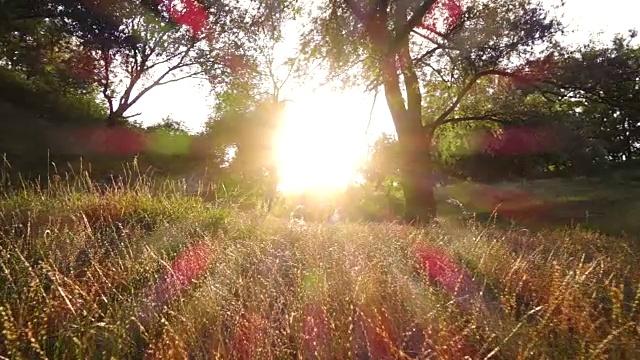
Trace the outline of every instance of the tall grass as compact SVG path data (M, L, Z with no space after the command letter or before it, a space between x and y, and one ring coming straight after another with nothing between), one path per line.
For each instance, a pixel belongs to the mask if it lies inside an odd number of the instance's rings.
M92 358L183 359L239 358L244 359L327 358L438 358L442 359L481 358L640 358L638 245L623 238L613 238L577 229L551 230L533 233L521 229L501 230L489 224L448 221L422 229L396 224L347 223L335 225L312 224L292 228L286 221L249 211L240 211L222 195L209 198L185 194L175 182L157 183L147 177L124 186L98 191L86 178L59 179L46 189L29 184L6 194L0 201L0 355L9 358ZM465 292L451 291L452 274L463 274L470 279ZM427 270L421 253L439 260Z

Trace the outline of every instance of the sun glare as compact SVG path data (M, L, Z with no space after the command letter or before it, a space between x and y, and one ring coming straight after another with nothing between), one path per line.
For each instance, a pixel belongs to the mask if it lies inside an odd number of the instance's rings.
M317 93L302 100L287 104L282 126L277 139L277 160L280 179L279 190L288 193L296 193L305 191L320 192L338 190L344 188L355 179L357 168L366 157L366 141L364 137L364 129L360 129L355 121L357 103L349 103L348 98L339 94L322 94Z

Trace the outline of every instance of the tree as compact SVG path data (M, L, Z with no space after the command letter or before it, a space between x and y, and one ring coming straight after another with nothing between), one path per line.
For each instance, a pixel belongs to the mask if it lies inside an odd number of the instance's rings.
M156 87L189 78L198 77L213 79L219 87L232 76L233 72L243 72L243 54L245 46L251 43L249 30L251 23L245 18L246 10L231 2L213 2L209 4L190 0L173 1L167 0L154 5L138 2L131 5L125 2L111 10L111 15L119 19L117 36L106 38L99 34L80 32L89 61L77 67L93 75L96 82L101 86L103 95L109 107L108 125L114 125L122 120L134 116L125 114L141 97ZM87 60L80 58L80 62Z
M95 98L98 93L97 88L92 82L87 79L73 77L64 64L79 48L73 44L71 36L60 28L59 24L42 17L34 16L35 9L27 8L23 5L29 5L28 1L6 0L0 3L0 66L20 75L30 82L53 89L58 94L64 96L83 96ZM39 8L44 8L47 4L41 3Z
M370 157L361 171L365 180L373 185L375 189L380 189L383 184L389 177L393 177L394 179L399 178L398 157L399 154L397 140L392 136L388 134L382 134L374 143L370 151Z
M207 125L207 131L210 135L234 150L234 157L229 170L235 175L243 179L248 191L258 190L265 194L268 208L275 197L279 180L276 160L276 136L283 118L286 101L283 97L283 91L292 79L295 67L298 60L297 56L290 57L278 55L278 47L283 39L283 26L295 19L299 11L296 1L279 0L260 2L255 12L256 16L262 19L259 26L252 28L256 42L250 53L251 65L246 71L233 77L218 97L214 112Z
M345 203L346 213L354 212L354 206L360 214L371 220L390 220L397 216L401 215L403 204L402 192L399 186L399 180L400 170L398 166L399 149L397 140L390 134L381 134L370 149L369 159L361 167L360 172L364 181L349 187L345 196L349 199Z
M436 209L432 182L426 180L432 166L433 140L436 129L447 124L455 124L471 121L495 121L495 114L489 109L476 114L460 116L457 111L466 98L476 90L477 83L490 77L507 77L524 84L543 78L553 65L552 39L561 29L560 24L537 4L529 0L499 0L479 1L445 0L401 1L379 0L366 2L355 0L325 0L312 16L312 29L303 36L302 44L307 59L327 59L331 74L344 74L343 80L364 82L368 89L376 89L381 86L395 126L400 148L402 183L405 200L405 218L409 221L428 221L435 215ZM447 85L440 88L434 88L434 83ZM428 94L428 101L423 100L423 94Z
M11 0L1 6L11 11L11 15L2 14L16 26L28 21L42 20L57 30L51 32L66 34L71 40L72 55L66 61L67 69L77 77L88 80L98 85L109 110L107 125L113 126L136 115L128 113L132 106L155 87L199 76L212 81L219 87L230 78L232 73L243 71L243 53L253 42L251 29L262 19L248 16L250 6L243 6L234 1L159 0L110 1L30 0L23 2ZM2 27L3 33L13 29Z
M561 64L561 70L554 81L561 91L563 97L573 101L572 111L582 118L582 128L586 137L600 144L607 154L607 162L620 162L640 157L640 124L637 120L640 116L640 46L632 44L638 32L631 31L628 37L616 36L609 46L597 46L590 44L579 47L574 53L567 56Z
M166 116L168 117L163 118L161 122L157 124L152 125L145 128L146 132L150 133L158 131L167 132L165 133L180 135L188 135L188 131L186 128L184 123L178 120L174 120L171 116Z

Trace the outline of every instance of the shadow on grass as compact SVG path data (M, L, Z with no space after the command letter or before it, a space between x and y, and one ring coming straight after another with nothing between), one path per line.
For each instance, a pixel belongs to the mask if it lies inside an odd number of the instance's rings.
M475 219L482 222L492 222L503 228L522 226L535 230L550 228L558 228L575 227L614 236L627 236L635 239L640 237L640 223L637 219L637 214L640 210L640 192L634 187L628 187L623 184L616 184L616 186L580 186L572 187L570 182L555 184L549 189L548 179L543 185L532 182L525 184L502 184L495 186L475 184L466 184L449 192L453 198L457 198L470 212L474 213ZM440 217L462 216L462 209L447 203L441 205Z
M521 209L502 214L499 210L494 212L484 211L475 212L475 219L481 222L492 222L503 229L515 226L524 226L533 230L538 230L546 228L558 228L575 227L587 230L592 230L604 234L614 236L626 236L634 238L640 238L640 223L633 219L633 207L626 203L613 201L566 201L553 204L543 212L538 209ZM636 209L639 204L634 204Z

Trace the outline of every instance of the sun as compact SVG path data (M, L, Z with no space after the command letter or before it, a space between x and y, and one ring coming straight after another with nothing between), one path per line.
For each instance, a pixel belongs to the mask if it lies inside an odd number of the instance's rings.
M286 193L314 192L319 193L343 189L354 180L359 166L365 159L367 150L364 129L360 129L356 120L357 112L352 106L359 106L341 93L317 93L287 104L281 127L276 139L276 157L279 179L279 190Z

